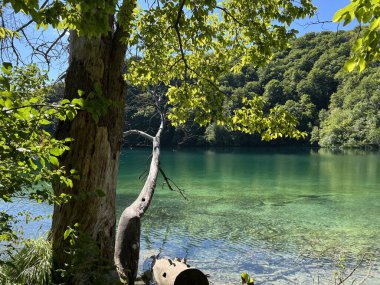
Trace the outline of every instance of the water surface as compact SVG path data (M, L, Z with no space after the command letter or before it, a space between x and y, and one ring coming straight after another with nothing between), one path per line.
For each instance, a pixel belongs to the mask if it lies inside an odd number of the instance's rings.
M376 152L369 153L359 152L334 153L330 151L304 149L206 150L172 150L162 151L162 165L167 175L186 191L187 201L177 193L161 187L162 179L158 185L153 202L143 221L141 262L148 256L159 253L166 256L187 258L191 264L211 274L211 284L239 284L241 272L246 271L253 274L256 278L255 284L333 284L334 273L339 269L338 260L344 258L347 270L354 267L364 254L367 258L356 271L349 284L355 279L358 284L371 270L370 275L363 284L380 284L380 269L376 259L380 251L380 154ZM117 205L118 214L135 199L143 183L138 177L145 169L150 149L135 149L123 151L119 173Z

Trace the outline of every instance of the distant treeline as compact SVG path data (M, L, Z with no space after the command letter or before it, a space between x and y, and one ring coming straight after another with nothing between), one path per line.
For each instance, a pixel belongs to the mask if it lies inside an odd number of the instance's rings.
M380 64L373 64L369 66L361 73L356 72L346 73L343 69L344 64L348 58L353 40L358 31L350 31L310 33L296 39L288 50L277 54L269 64L264 67L247 66L238 74L230 73L220 79L220 87L228 96L224 103L227 109L240 106L242 97L264 96L268 102L267 109L276 105L283 105L299 120L299 129L308 133L307 138L301 141L282 139L270 142L262 142L259 135L249 135L236 132L230 132L223 127L212 124L206 127L200 127L191 122L187 123L179 128L169 127L163 139L165 145L201 146L205 145L220 146L247 146L288 144L309 145L318 145L324 147L380 147ZM155 129L158 121L155 117L155 109L149 94L130 85L127 94L127 110L126 129L136 128L144 130ZM130 143L144 143L140 141L129 140Z

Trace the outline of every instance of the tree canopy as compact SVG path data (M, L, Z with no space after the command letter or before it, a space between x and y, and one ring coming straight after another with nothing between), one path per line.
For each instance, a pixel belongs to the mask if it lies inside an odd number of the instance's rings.
M356 40L357 29L350 31L310 33L292 41L290 48L276 53L271 61L264 66L256 67L252 64L244 66L239 73L229 72L219 78L219 87L226 95L223 99L223 109L236 109L242 107L242 98L246 97L250 99L259 97L266 101L263 108L267 110L276 106L288 110L298 121L298 129L309 135L302 141L279 140L269 144L304 144L317 143L321 146L328 147L353 147L378 146L376 135L379 128L377 93L374 87L379 83L376 75L379 67L376 63L369 64L366 70L360 73L356 72L346 73L343 67L349 58L352 44ZM165 144L180 145L195 145L241 146L268 145L260 137L230 130L223 126L217 126L215 123L203 128L195 126L191 121L181 126L170 129L164 139ZM134 87L129 89L127 100L127 116L126 129L131 124L139 126L143 129L149 129L149 119L154 113L154 104L149 102L149 94L144 92L141 88ZM358 107L362 111L353 111ZM344 116L346 120L338 119Z

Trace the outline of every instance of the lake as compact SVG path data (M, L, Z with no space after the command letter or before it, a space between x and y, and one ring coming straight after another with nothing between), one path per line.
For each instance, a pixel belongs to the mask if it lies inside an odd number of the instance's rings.
M143 220L141 247L140 271L145 259L153 255L187 258L189 264L210 274L210 284L240 284L240 274L245 271L254 276L256 285L265 284L334 284L334 275L343 265L348 273L365 257L347 283L376 285L380 283L380 153L357 151L335 152L325 150L285 148L258 148L254 149L203 150L205 149L162 150L162 166L168 176L179 186L185 190L187 201L178 192L172 192L159 181L153 201ZM117 216L136 198L144 181L138 178L145 170L151 149L126 149L122 154L118 181ZM46 233L50 226L48 219L39 223L27 225L24 230L28 236L36 236ZM51 213L52 207L42 204L30 204L27 208L36 214L45 215ZM25 208L25 201L9 205L8 211L15 213Z
M380 152L334 152L325 150L277 148L270 149L260 148L256 149L203 150L191 149L162 151L162 166L168 176L185 191L187 201L181 195L162 186L162 179L158 184L152 204L143 220L141 247L141 265L145 258L159 253L163 256L187 258L188 263L211 275L211 284L240 284L240 275L244 270L255 277L255 284L333 284L334 276L343 266L348 273L362 260L361 264L351 278L349 284L356 279L355 285L365 279L364 284L380 284L380 267L377 258L380 252ZM146 167L150 149L131 149L123 151L119 174L117 204L118 214L135 199L143 184L139 177Z

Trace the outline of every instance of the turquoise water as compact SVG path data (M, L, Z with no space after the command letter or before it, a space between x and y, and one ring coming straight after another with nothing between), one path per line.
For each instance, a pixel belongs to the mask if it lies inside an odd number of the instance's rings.
M364 284L380 284L380 266L376 260L380 252L380 153L353 152L335 153L328 151L280 149L233 150L195 150L162 151L162 165L165 171L185 192L188 200L184 200L178 193L170 191L159 182L152 204L143 220L141 263L148 257L154 254L175 257L186 257L191 265L198 267L211 275L211 284L239 284L241 272L246 271L254 275L257 284L334 284L334 274L339 269L338 258L345 258L344 264L348 273L365 255L364 260L349 280L358 284L365 278ZM117 210L118 214L135 199L143 183L138 176L144 171L150 149L125 150L122 155L118 183Z

